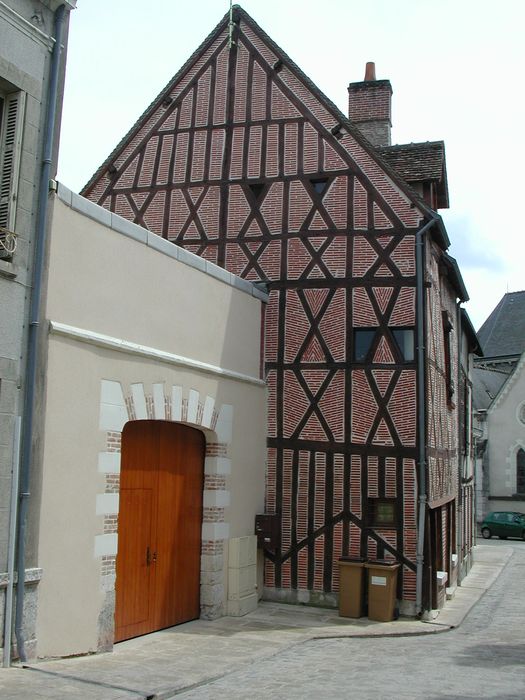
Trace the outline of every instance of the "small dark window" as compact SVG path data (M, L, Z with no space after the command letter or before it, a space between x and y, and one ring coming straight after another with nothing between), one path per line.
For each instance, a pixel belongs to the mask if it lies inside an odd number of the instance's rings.
M451 353L451 335L453 327L448 315L444 310L442 313L443 329L444 355L444 360L445 366L444 368L446 380L447 396L447 402L450 408L455 408L454 398L455 390L454 381L452 376Z
M516 459L516 474L517 494L525 494L525 451L521 447L518 451Z
M264 190L265 186L264 184L260 183L253 183L255 184L250 184L249 187L254 196L257 202L259 200Z
M378 498L373 499L369 499L369 526L378 528L381 527L395 527L397 523L396 512L396 499Z
M414 329L400 328L392 328L392 333L404 362L413 362L415 358L415 338Z
M328 178L317 178L315 179L311 179L310 181L312 185L317 193L322 194L326 187L328 182Z
M354 362L365 362L369 354L376 335L377 329L373 328L374 329L362 329L354 330Z

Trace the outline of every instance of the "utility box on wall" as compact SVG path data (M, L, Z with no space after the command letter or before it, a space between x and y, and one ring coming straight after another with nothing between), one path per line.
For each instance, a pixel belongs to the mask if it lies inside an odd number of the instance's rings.
M274 551L280 547L281 540L280 533L280 518L278 514L257 514L255 517L255 533L257 536L257 540L258 546L265 549Z

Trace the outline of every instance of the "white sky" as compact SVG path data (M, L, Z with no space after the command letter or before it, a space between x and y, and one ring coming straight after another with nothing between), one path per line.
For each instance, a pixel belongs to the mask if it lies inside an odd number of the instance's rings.
M477 329L506 291L525 290L525 234L523 222L523 169L525 165L525 113L522 84L525 77L525 2L519 0L348 0L244 0L240 4L339 108L347 114L347 83L363 80L366 61L375 61L377 79L390 79L393 89L393 143L445 140L451 209L441 211L452 243L449 253L458 259L471 300L465 307ZM72 12L58 179L78 192L151 102L229 9L229 0L195 0L189 3L172 0L78 0L78 9Z

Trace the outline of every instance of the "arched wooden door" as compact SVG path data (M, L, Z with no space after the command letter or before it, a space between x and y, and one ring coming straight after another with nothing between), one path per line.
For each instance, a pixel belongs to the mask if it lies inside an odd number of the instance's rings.
M204 436L200 431L180 424L160 421L133 421L125 426L122 437L118 539L116 571L115 636L116 642L198 618L200 611L199 591L204 451Z

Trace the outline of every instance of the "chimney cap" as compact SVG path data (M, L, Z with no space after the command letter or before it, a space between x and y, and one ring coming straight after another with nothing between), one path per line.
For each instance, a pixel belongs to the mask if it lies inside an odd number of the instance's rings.
M366 64L364 81L376 81L375 63L376 62L367 62Z

